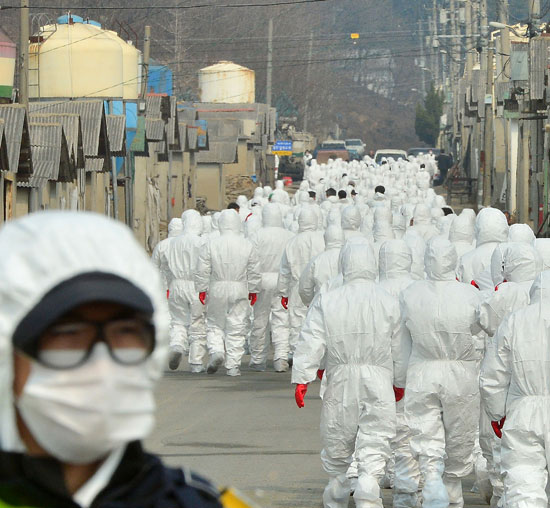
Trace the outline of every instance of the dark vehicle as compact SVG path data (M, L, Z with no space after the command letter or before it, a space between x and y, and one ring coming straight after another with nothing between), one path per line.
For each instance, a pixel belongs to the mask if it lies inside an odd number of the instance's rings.
M291 177L293 181L300 181L303 179L304 171L303 159L292 156L281 156L279 162L279 178L287 177Z

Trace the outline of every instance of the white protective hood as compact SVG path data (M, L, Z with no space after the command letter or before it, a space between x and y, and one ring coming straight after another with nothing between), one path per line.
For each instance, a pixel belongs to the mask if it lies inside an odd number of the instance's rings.
M412 254L410 249L404 240L389 240L382 245L379 252L379 270L380 280L392 279L396 279L401 277L410 276L412 261Z
M448 240L441 237L433 237L427 244L425 254L425 271L429 280L438 281L451 281L456 279L456 269L458 260L456 250L453 244Z
M165 291L162 287L159 274L143 249L137 242L131 230L121 223L93 213L48 211L29 215L6 224L0 232L0 250L3 262L0 267L0 297L2 304L0 311L0 448L5 451L25 451L16 427L13 396L13 363L11 338L18 324L40 301L51 290L62 282L82 274L97 271L113 274L126 279L144 292L150 298L155 310L154 319L156 330L156 348L147 365L151 379L156 380L162 375L168 349L168 331L169 317Z
M495 249L491 258L491 275L495 286L499 284L504 280L508 282L514 282L518 283L528 281L533 281L542 270L542 259L536 250L533 245L523 242L507 242L498 245Z
M271 227L283 227L283 221L281 209L277 204L270 203L263 207L262 214L262 223L264 228Z
M325 245L325 250L335 249L339 249L343 246L345 239L343 230L338 226L333 225L326 228L324 235Z
M449 240L454 243L455 242L464 242L470 244L472 244L474 240L474 223L471 218L464 214L460 214L459 216L455 217L450 227L449 234Z
M532 244L535 240L535 235L532 229L526 224L514 224L509 227L508 242L520 242Z
M203 223L202 218L198 212L195 214L190 214L184 215L183 221L183 234L193 234L199 236L203 233ZM189 211L194 211L193 209Z
M345 244L340 253L339 262L339 271L342 275L345 284L355 280L370 281L375 281L378 274L377 261L372 246L367 241L353 239Z
M301 208L299 213L298 220L298 232L301 233L307 231L313 231L317 230L318 222L318 218L316 213L312 206L306 205Z
M172 219L171 219L168 225L168 238L172 238L181 234L183 229L183 226L181 218L174 218Z
M476 219L475 228L476 248L486 243L493 242L502 243L508 240L509 227L505 216L500 210L493 208L484 208L479 213Z
M221 235L232 234L241 234L241 227L242 229L241 221L239 216L233 209L222 210L218 222L218 228Z
M356 231L360 230L361 224L361 215L359 210L355 205L351 205L344 208L341 213L341 223L342 229L347 230L352 230Z

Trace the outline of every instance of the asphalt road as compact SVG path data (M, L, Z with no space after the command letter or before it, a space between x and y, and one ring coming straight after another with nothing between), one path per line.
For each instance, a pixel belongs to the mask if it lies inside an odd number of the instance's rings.
M159 386L157 428L146 444L149 450L161 456L165 462L173 466L186 466L210 478L221 486L230 485L236 487L260 506L305 508L322 506L322 494L327 478L321 466L320 457L319 419L321 406L318 381L311 386L306 397L306 408L296 408L289 373L277 374L272 371L261 373L251 372L244 366L241 378L231 378L225 375L223 369L214 375L193 375L187 372L187 365L183 364L178 371L166 373ZM477 495L469 493L471 480L464 483L466 506L482 506ZM391 506L391 490L384 492L384 506ZM248 357L244 358L243 365L247 365Z

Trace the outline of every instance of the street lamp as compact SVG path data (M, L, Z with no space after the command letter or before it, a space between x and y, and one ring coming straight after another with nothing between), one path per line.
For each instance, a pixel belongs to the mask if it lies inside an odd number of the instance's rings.
M489 25L494 28L501 29L508 29L518 37L529 37L528 32L527 34L528 29L527 28L526 34L522 35L518 33L514 27L503 23L497 22L491 21L493 22L489 22Z

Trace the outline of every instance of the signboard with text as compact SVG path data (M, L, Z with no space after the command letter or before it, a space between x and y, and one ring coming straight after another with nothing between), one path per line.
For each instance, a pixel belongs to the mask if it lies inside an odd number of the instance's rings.
M279 140L275 142L272 148L272 153L281 156L291 156L293 152L293 141L285 141Z

